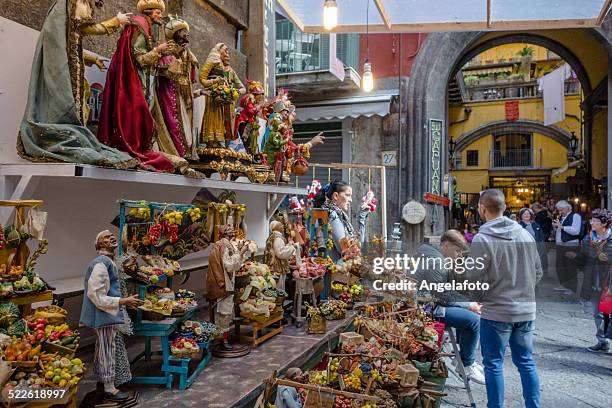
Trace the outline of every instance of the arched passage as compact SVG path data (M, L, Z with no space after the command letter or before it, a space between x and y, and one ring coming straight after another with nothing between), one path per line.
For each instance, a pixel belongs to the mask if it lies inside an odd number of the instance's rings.
M517 41L539 43L557 53L571 65L580 78L586 99L595 84L591 84L579 59L566 47L542 34L510 34L482 42L485 32L460 32L456 33L433 33L428 36L413 65L408 91L408 135L404 151L406 159L405 174L406 185L404 201L412 199L421 200L423 194L431 190L432 160L439 160L440 173L447 173L447 125L448 121L447 88L449 80L466 61L481 50L481 47L489 48L499 41ZM608 18L600 30L588 30L595 40L602 43L609 54L612 47L612 24ZM407 236L412 240L420 240L424 233L440 233L445 226L426 222L426 227L409 228ZM443 147L432 153L430 126L432 119L443 121L441 140ZM441 179L434 180L441 183Z

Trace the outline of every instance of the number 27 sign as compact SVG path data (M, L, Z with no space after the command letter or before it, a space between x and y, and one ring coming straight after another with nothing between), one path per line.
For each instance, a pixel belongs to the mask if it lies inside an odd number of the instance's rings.
M382 165L385 166L393 167L397 166L397 150L390 150L388 151L382 151Z

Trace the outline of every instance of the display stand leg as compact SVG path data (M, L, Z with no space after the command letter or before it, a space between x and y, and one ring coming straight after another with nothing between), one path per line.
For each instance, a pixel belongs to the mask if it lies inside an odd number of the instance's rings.
M146 339L145 337L145 353L144 355L145 361L149 361L151 358L151 338L147 337Z
M295 307L297 307L296 312L296 327L301 327L303 323L303 320L301 316L302 310L302 293L301 289L300 289L297 295L297 299L298 299L296 304Z

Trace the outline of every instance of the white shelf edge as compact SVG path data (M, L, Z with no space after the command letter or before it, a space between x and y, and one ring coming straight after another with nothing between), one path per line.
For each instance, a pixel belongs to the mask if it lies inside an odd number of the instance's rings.
M284 186L205 179L194 179L180 175L131 170L119 170L87 165L58 163L60 164L0 164L0 176L24 176L28 175L36 177L76 177L97 180L180 186L196 188L206 188L224 190L249 191L259 193L271 193L301 195L306 195L306 189L288 186Z

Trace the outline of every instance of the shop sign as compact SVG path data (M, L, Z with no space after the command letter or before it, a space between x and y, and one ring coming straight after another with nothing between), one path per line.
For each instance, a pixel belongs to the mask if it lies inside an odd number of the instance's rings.
M429 193L425 193L423 197L424 201L429 202L427 203L437 204L445 206L449 206L450 202L449 198L442 196L434 194L427 192Z
M430 132L431 159L430 170L430 192L439 195L441 194L441 159L442 137L442 127L443 123L442 120L430 119L430 124L429 128Z

